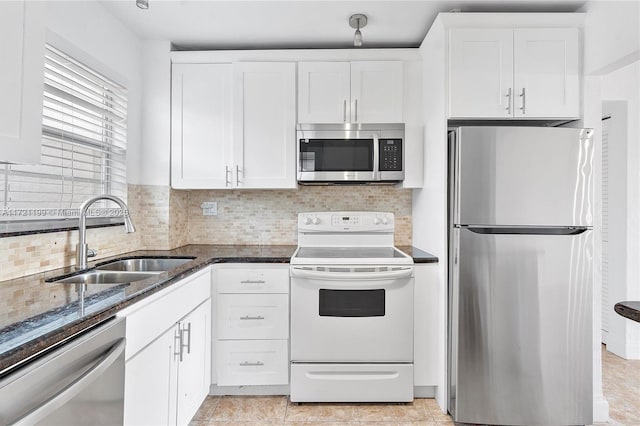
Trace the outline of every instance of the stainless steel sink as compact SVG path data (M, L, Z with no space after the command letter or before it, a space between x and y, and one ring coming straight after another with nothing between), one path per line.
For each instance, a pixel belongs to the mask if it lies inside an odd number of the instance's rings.
M170 270L190 261L194 258L131 258L116 261L99 266L95 269L105 271L119 271L142 272L162 272Z
M158 275L162 271L156 272L127 272L96 270L92 270L87 272L58 280L52 280L56 283L77 284L124 284L142 280Z

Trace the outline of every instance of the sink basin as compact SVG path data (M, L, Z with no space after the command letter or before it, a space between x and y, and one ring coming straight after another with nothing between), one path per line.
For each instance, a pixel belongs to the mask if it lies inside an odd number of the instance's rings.
M119 260L98 266L96 269L104 271L119 271L142 272L163 272L177 267L194 259L195 258L131 258L127 259Z
M77 284L124 284L142 280L155 276L161 272L124 272L114 271L92 270L87 272L58 280L51 280L56 283Z

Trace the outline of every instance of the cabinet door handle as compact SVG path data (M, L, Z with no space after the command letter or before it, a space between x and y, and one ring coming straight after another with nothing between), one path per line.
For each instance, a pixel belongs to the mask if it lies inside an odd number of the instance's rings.
M229 186L231 184L231 180L229 179L229 175L231 172L231 171L228 165L225 165L225 186Z
M189 321L186 328L181 329L182 337L186 332L187 336L187 343L185 346L184 341L184 337L182 340L181 348L181 352L182 352L182 348L186 348L187 350L187 354L190 354L191 336L191 324Z
M245 361L238 364L243 367L248 366L264 366L264 363L259 361L255 362L251 362Z
M355 99L355 115L354 122L358 122L358 99Z
M240 171L239 166L240 165L236 164L236 186L239 186L240 183L239 178Z
M243 280L242 279L241 284L264 284L267 282L264 280Z
M507 111L508 115L511 115L512 95L512 88L509 88L507 93L505 96L507 99L507 107L505 108Z
M346 109L347 101L345 98L343 101L343 121L346 122L347 122Z
M525 111L526 103L526 94L525 89L523 86L521 94L519 95L522 99L520 110L521 110L523 115L526 114L526 109Z
M178 324L175 331L174 338L174 361L177 357L181 363L183 359L183 346L182 342L183 336L182 331L180 328L179 324Z
M263 320L266 318L263 316L259 315L257 316L248 316L240 317L240 320Z

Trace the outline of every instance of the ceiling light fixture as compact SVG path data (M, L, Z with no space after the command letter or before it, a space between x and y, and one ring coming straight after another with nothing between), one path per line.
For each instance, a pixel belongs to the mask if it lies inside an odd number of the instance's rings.
M145 10L149 8L149 0L136 0L136 6L141 9L143 9Z
M363 14L355 14L349 17L349 24L351 27L356 29L354 37L353 43L355 47L362 47L362 34L360 29L365 27L367 24L367 16Z

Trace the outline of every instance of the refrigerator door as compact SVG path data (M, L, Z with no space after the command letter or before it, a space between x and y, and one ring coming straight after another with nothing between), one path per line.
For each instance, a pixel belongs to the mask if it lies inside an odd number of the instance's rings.
M564 235L483 233L476 229L452 228L452 248L453 264L450 286L450 410L456 422L481 424L536 425L572 425L592 423L592 264L593 230L584 230L577 234Z
M592 226L592 162L593 150L591 137L593 130L587 129L518 127L459 127L456 132L454 171L455 184L453 222L457 224L481 225L544 226Z

